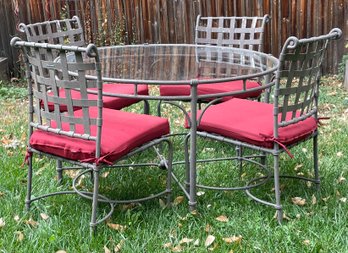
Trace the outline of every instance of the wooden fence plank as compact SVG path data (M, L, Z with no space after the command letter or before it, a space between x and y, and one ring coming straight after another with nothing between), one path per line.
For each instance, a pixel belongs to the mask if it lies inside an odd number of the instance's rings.
M271 22L266 26L265 35L265 52L278 56L282 45L288 36L308 37L329 32L334 27L340 27L344 32L345 38L340 41L331 43L323 67L324 73L337 71L337 66L341 59L343 53L348 51L343 47L348 38L348 0L342 0L216 0L11 0L0 0L1 12L5 24L0 26L0 52L9 58L9 66L13 68L18 60L12 54L12 50L8 45L11 36L15 34L16 25L20 22L28 23L41 22L48 19L58 19L75 15L79 16L84 27L85 38L87 43L92 42L102 45L117 43L194 43L194 30L196 17L199 13L203 16L262 16L266 14L271 14ZM14 4L18 2L18 13L14 12Z

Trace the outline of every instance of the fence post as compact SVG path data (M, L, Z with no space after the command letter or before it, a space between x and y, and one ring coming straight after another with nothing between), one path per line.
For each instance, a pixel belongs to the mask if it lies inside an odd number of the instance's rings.
M8 59L4 57L0 57L0 80L8 80L9 76L8 75Z
M346 60L345 66L344 81L343 86L347 91L348 89L348 60Z

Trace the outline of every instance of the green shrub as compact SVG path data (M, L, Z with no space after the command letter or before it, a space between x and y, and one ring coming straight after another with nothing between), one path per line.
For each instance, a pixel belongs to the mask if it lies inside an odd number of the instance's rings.
M345 73L346 63L348 60L348 54L344 54L342 58L342 60L338 67L338 76L341 81L343 81ZM345 47L348 48L348 42Z
M21 98L25 98L27 95L27 88L22 84L24 83L16 83L8 82L1 80L0 81L0 99L8 99L12 98L16 99Z

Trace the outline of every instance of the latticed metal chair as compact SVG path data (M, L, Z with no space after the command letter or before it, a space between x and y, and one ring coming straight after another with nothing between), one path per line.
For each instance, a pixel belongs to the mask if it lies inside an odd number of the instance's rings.
M25 207L29 208L32 202L48 196L67 193L75 193L92 200L92 214L90 226L93 228L111 215L116 203L135 202L151 199L165 194L170 202L171 182L172 144L165 136L169 133L169 124L167 119L144 114L138 114L111 109L103 107L103 84L101 74L101 67L97 48L92 44L85 47L58 45L22 41L18 38L13 38L10 45L21 49L26 68L26 75L29 94L29 138L26 158L28 165L28 188ZM159 159L159 167L167 170L165 190L141 199L136 199L127 201L113 200L99 194L100 176L101 169L124 166L117 163L121 160L146 149L165 142L169 148L165 150L166 156L158 153ZM33 153L77 165L84 170L73 180L74 191L56 192L40 196L32 197L33 157ZM76 185L76 181L86 174L91 174L93 185L91 192L79 190ZM112 210L104 217L97 221L97 210L98 202L105 202L110 204ZM90 87L96 89L97 95L92 97L88 95ZM74 62L70 62L66 59L72 54L76 57ZM86 72L97 77L95 79L86 79ZM62 104L68 109L64 113L60 109ZM79 93L78 97L71 96L73 91ZM60 58L59 63L54 59L58 53ZM64 89L65 95L61 97L59 91ZM53 103L53 110L49 109L48 103ZM154 162L140 166L154 166ZM75 107L82 108L75 111ZM47 95L50 89L51 94Z
M70 18L59 20L54 20L29 24L25 24L23 23L19 24L19 30L26 34L27 41L31 42L46 43L61 45L80 46L87 46L84 37L83 28L80 19L76 16L74 16ZM144 95L148 95L148 85L111 83L104 83L103 88L104 92L126 94L131 95L135 94ZM103 101L103 107L113 109L119 110L139 102L141 100L129 98L108 96L104 96ZM59 160L57 164L58 180L62 180L62 172L63 168L61 163ZM74 98L80 99L80 93L71 89L70 95ZM87 95L92 99L97 99L96 90L97 89L91 88L88 90L96 92L94 94L90 93ZM149 114L149 105L147 101L144 101L144 113ZM66 96L64 89L60 89L59 91L61 98ZM63 104L59 106L61 111L67 111L67 106ZM53 111L54 104L51 102L48 103L48 109ZM74 105L73 110L82 109L79 107ZM58 54L53 56L59 59L59 52L55 52ZM69 61L74 60L72 56L68 57ZM51 92L46 93L51 96Z
M19 30L25 33L28 41L31 42L35 42L55 44L75 46L87 46L84 38L83 29L80 20L77 16L74 16L70 18L59 20L54 20L30 24L25 24L23 23L19 24ZM148 95L148 86L146 85L125 84L113 83L105 83L103 88L105 92L114 93ZM105 96L104 101L104 107L118 110L129 106L140 101L136 99L122 98L109 96ZM144 113L149 113L149 106L146 100L145 104ZM80 94L73 92L70 94L75 97ZM64 111L68 108L62 105L61 110ZM53 104L49 104L49 108L52 109ZM97 95L90 94L91 98L92 97ZM77 106L76 109L80 109Z
M320 72L323 59L324 59L329 40L338 39L342 34L341 30L336 28L326 35L304 39L298 39L294 37L289 37L284 45L279 58L280 62L279 67L276 73L273 99L273 103L269 103L235 98L219 104L210 106L199 112L198 129L197 135L203 137L256 150L273 156L275 204L256 197L247 186L246 189L248 195L258 202L274 207L277 211L277 218L280 223L283 217L280 197L279 172L279 155L285 151L291 156L289 148L299 144L306 140L313 139L314 179L301 177L300 179L309 180L317 184L320 183L318 168L318 146L317 142L318 134L318 103ZM262 177L249 182L248 186L266 177ZM210 189L221 189L218 187L210 187ZM266 166L265 162L259 166Z
M263 51L263 44L265 25L269 22L269 18L268 14L263 17L203 17L199 15L196 20L195 37L195 43L199 45L224 46L228 46L247 49L257 51ZM257 80L243 80L235 81L216 83L200 84L197 91L198 95L217 94L256 88L260 86ZM167 85L160 87L160 92L162 96L186 96L190 95L190 85ZM234 95L233 97L244 98L258 98L262 92L261 88L259 91L245 92ZM228 101L231 97L225 97L220 100L222 101ZM198 101L202 103L207 101ZM209 99L213 100L214 98Z

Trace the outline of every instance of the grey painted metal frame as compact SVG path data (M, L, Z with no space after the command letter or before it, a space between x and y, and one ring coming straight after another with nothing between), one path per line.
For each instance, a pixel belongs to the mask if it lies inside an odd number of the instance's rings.
M265 25L269 22L270 18L268 15L261 17L238 17L234 16L230 17L204 17L200 16L197 16L195 32L195 43L199 45L205 45L228 46L247 49L262 52L263 50L263 44Z
M273 148L265 148L261 146L252 145L248 143L211 133L197 131L197 135L257 150L269 154L273 155L273 173L275 193L275 204L258 198L251 193L249 188L246 190L247 194L256 201L274 207L277 211L277 219L281 224L283 217L280 196L280 189L279 178L281 177L279 171L279 156L284 150L277 141L279 129L282 127L297 123L313 116L318 121L317 109L318 111L319 83L321 74L320 70L327 48L329 41L337 39L341 37L342 33L341 29L335 28L325 35L304 39L299 39L295 37L289 37L284 45L279 58L280 64L276 73L273 106L274 104L274 128L273 132L274 138L274 144ZM317 140L319 131L315 130L306 140L313 139L314 179L292 176L283 176L287 178L298 178L304 180L309 180L319 185L320 181L318 167L318 145ZM250 184L266 179L262 177L251 181ZM195 171L190 171L192 177L196 177ZM291 147L301 143L299 142L291 145ZM209 187L212 189L221 189L217 187ZM197 185L190 185L194 189ZM202 114L200 119L205 118ZM285 117L290 114L292 117Z
M53 20L29 24L20 23L19 26L20 31L26 34L27 41L32 42L45 43L61 45L77 46L82 47L87 46L84 37L83 28L80 20L78 16L73 16L72 18L68 18L59 20ZM61 161L57 159L57 165L58 181L62 181L63 175L63 170L74 169L70 167L64 167ZM148 102L144 99L144 113L149 114L149 106ZM59 55L55 55L55 57L59 57ZM66 59L72 58L71 56ZM137 88L135 86L135 91Z
M167 195L167 202L170 203L173 148L169 139L165 136L147 143L140 147L135 149L113 163L117 165L109 165L99 162L100 155L103 117L103 82L101 74L101 65L96 45L90 44L86 47L82 47L66 45L57 45L45 43L25 42L16 37L11 40L11 46L22 49L26 70L29 100L29 140L35 128L59 136L64 136L75 139L95 141L95 159L91 162L82 162L68 159L37 150L28 144L27 152L28 172L26 206L28 210L32 202L47 197L55 195L76 193L84 197L92 200L91 225L91 231L95 231L96 225L104 221L113 213L115 203L123 203L127 201L111 200L99 193L99 176L101 169L126 166L117 164L118 161L127 157L164 142L168 145L167 158L157 152L160 163L156 165L167 170L167 176L166 189L156 194L140 199L128 200L128 202L149 200L162 195ZM32 198L33 154L34 153L70 163L85 170L75 178L73 182L74 191L60 191L46 194ZM80 191L76 187L76 180L87 172L92 174L93 182L93 192ZM110 203L111 211L104 217L97 221L97 208L100 201ZM88 94L88 88L97 88L97 99L89 99ZM73 99L70 91L74 89L80 91L81 99ZM82 117L75 116L73 106L81 107ZM96 79L86 79L86 71L94 71ZM98 112L96 117L91 117L89 109L96 106ZM59 97L58 88L65 88L66 98ZM60 112L60 104L67 104L67 112ZM76 60L72 62L67 61L69 54L74 54ZM47 106L49 102L54 102L54 110L50 111ZM83 127L83 133L75 132L78 125ZM62 130L64 124L69 126L69 131ZM53 95L48 97L47 91L52 89ZM147 163L140 166L156 166L152 163ZM60 62L54 61L58 53L60 57ZM95 135L91 130L92 126L96 128ZM70 75L70 71L77 72L74 76ZM61 73L57 79L57 72ZM89 61L84 60L89 57Z
M157 44L155 45L149 44L144 45L133 45L121 46L110 48L99 48L100 51L109 50L110 54L119 57L121 63L129 55L135 55L137 51L147 50L155 52L165 59L172 57L174 56L170 53L177 50L181 56L192 62L188 53L183 53L179 48L187 50L195 49L196 54L200 52L207 64L212 63L212 68L207 72L216 71L219 67L223 68L226 62L232 66L243 68L247 65L249 70L257 70L249 72L231 73L227 72L226 75L220 76L218 75L211 79L199 78L190 78L190 95L184 96L159 96L155 94L147 96L138 95L137 98L142 99L159 101L165 100L172 105L176 106L183 112L188 122L189 132L184 134L186 143L185 147L189 161L173 161L174 165L186 163L188 169L186 172L186 181L182 184L173 172L173 177L189 200L190 210L196 210L196 168L197 162L214 162L206 160L196 160L196 140L197 126L200 120L197 116L197 108L198 100L203 99L213 99L207 106L213 105L215 101L225 96L231 96L245 92L244 90L216 94L198 95L197 90L200 84L214 83L238 80L244 81L253 78L260 78L265 77L265 81L261 86L245 91L258 90L264 90L268 89L274 85L274 81L270 81L269 76L273 75L278 67L278 59L270 55L245 49L239 49L227 47L209 46L204 45L200 46L188 44L171 44L165 45ZM119 73L106 74L103 79L109 82L138 83L144 83L143 75L138 75L136 66L131 64L136 70L133 74L126 73L125 76ZM169 85L173 84L186 85L188 81L181 76L174 78L150 75L145 77L147 82L152 85ZM149 52L138 55L136 59L142 62L143 58L150 59L154 56ZM174 102L177 101L185 101L190 103L190 111ZM99 54L109 60L111 56ZM235 157L222 158L226 160L236 159ZM121 97L126 97L129 95L115 94ZM245 59L249 59L248 65L243 62ZM175 70L176 65L171 65L170 71L174 68ZM111 93L103 93L109 96L116 95ZM227 55L228 57L219 57L221 55ZM180 134L170 133L175 136ZM141 69L147 73L147 69ZM236 61L233 65L229 63ZM122 54L123 49L126 54ZM251 187L247 186L242 189ZM161 50L164 46L165 50ZM234 54L235 58L231 58ZM150 62L147 66L151 66ZM256 65L256 60L259 61ZM154 73L151 68L151 73ZM217 57L210 57L214 55ZM113 61L113 65L116 65Z
M217 17L205 17L198 15L196 19L195 36L195 41L196 45L226 46L262 52L263 50L263 44L265 25L270 22L270 18L267 14L262 17L235 17L237 16L227 17L223 16ZM157 106L157 114L161 116L161 105L165 100L160 100ZM206 98L203 97L197 100L200 108L201 104L207 102ZM243 80L245 88L247 80ZM214 97L219 98L219 93ZM207 96L212 100L212 96ZM214 102L220 102L218 100Z
M80 20L76 15L71 18L59 20L55 20L40 22L32 24L28 24L20 23L19 26L20 31L25 33L28 41L31 42L47 43L54 44L58 44L76 46L84 46L86 45L84 37L83 30Z

